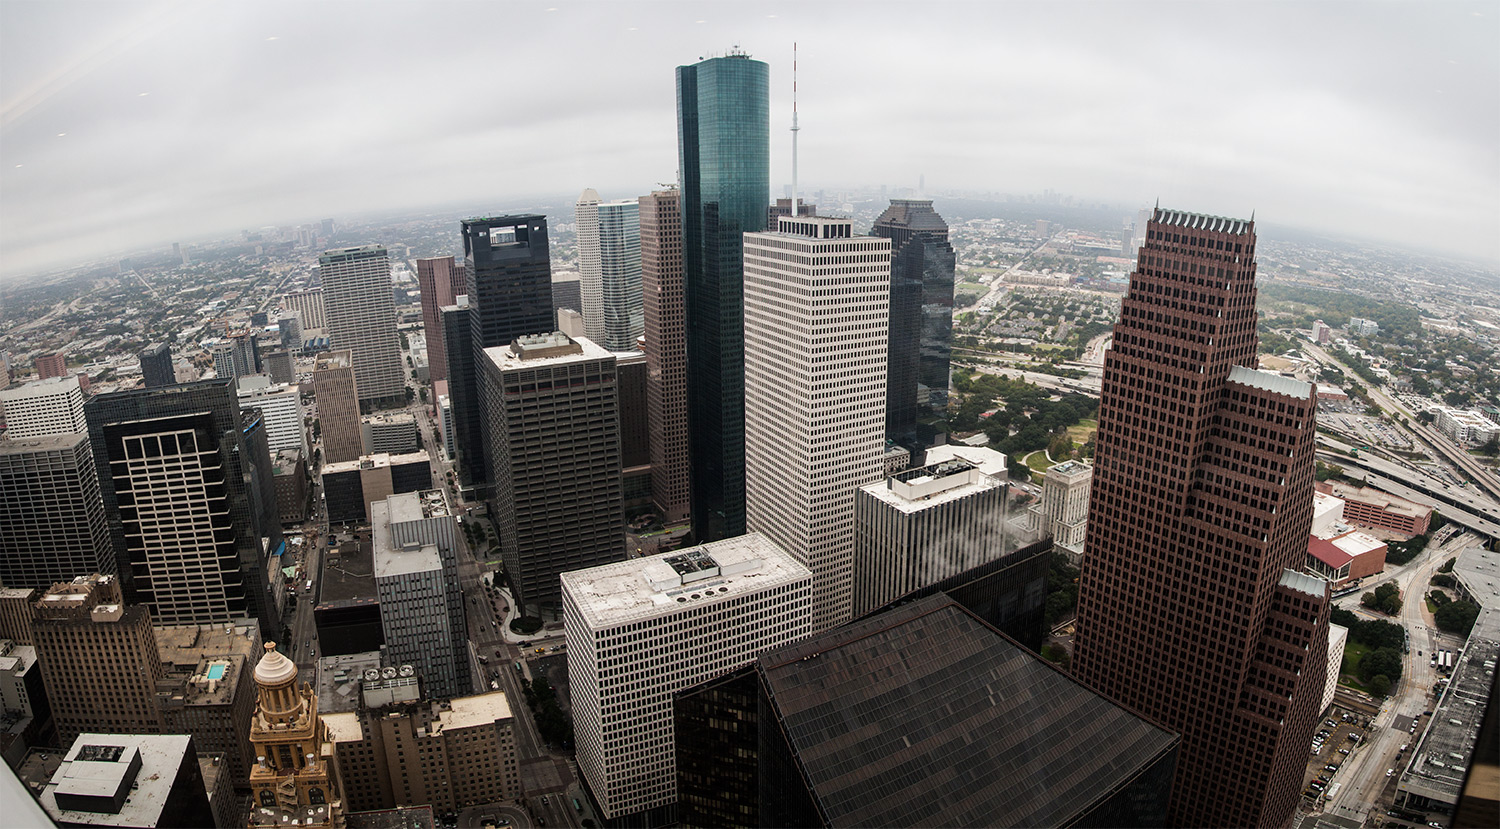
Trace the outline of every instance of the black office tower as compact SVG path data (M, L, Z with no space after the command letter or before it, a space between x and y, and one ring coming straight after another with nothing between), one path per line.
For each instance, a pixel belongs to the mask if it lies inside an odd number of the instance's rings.
M475 456L481 443L475 398L477 390L475 377L470 318L471 310L466 297L460 297L464 304L440 308L441 335L444 339L447 378L452 416L453 437L459 482L468 501L474 486L483 484L484 464L478 466L478 476L470 462Z
M276 610L272 605L264 550L278 550L282 538L273 503L264 505L271 460L255 456L266 451L259 417L241 415L231 378L95 396L84 406L107 519L128 603L150 605L153 618L161 624L216 624L247 616L256 618L268 639L279 629Z
M478 361L484 348L508 345L518 337L554 331L550 261L546 218L535 214L467 219L462 222L469 309L471 360ZM471 371L462 376L450 374L450 395L453 405L457 454L466 482L482 488L489 482L488 443L482 423L486 423L483 372ZM454 352L453 343L446 343L451 367Z
M769 66L744 54L731 54L676 68L684 266L691 512L694 538L699 544L745 533L743 233L764 231L769 200Z
M169 347L166 343L157 343L144 348L138 355L144 383L147 388L152 388L176 384L175 372Z
M913 449L927 443L916 439L917 417L922 412L942 413L947 406L956 256L948 238L948 227L940 215L934 211L931 200L897 199L875 221L871 235L892 239L892 265L889 322L886 436Z

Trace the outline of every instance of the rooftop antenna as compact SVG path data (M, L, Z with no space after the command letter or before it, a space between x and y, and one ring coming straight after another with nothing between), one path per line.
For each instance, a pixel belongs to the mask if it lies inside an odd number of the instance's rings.
M791 216L794 220L800 215L799 206L798 175L798 135L799 129L797 107L797 45L794 41L793 90L793 114L791 128L793 148L792 155L792 185Z

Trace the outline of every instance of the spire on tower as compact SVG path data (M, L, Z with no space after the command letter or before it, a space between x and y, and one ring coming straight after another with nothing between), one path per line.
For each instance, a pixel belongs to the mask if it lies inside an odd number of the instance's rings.
M792 155L792 178L791 215L794 219L800 215L799 204L798 177L798 134L799 130L797 106L797 45L794 41L793 84L793 112L791 128L793 142Z

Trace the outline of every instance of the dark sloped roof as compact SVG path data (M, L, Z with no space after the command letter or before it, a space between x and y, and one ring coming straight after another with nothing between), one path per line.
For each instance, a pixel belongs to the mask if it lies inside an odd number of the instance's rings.
M931 230L947 232L948 227L940 215L933 209L931 200L906 199L893 199L888 207L876 220L875 224L880 225L884 224L905 227L915 230Z
M820 809L831 826L1060 826L1082 815L1173 748L1179 738L1102 698L1008 639L941 593L764 655L757 664Z

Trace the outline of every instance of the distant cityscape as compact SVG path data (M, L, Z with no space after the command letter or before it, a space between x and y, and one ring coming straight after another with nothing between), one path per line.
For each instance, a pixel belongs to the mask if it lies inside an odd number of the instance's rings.
M1331 240L1175 205L1108 205L1051 192L1017 197L887 186L799 192L797 180L773 195L768 64L736 50L676 68L678 181L646 193L603 193L583 182L550 203L245 229L237 237L140 251L0 288L0 744L14 825L175 827L1104 826L1492 827L1500 797L1495 664L1500 657L1500 277L1491 267Z

